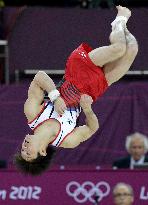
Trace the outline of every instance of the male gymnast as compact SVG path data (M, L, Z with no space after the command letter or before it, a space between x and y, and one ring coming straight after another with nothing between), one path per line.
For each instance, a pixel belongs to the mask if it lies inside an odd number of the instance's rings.
M76 49L72 52L67 61L65 71L64 80L59 88L57 90L53 81L45 72L39 71L35 76L28 90L28 98L25 103L24 108L24 112L28 120L28 124L34 132L32 135L26 135L22 145L21 151L15 157L15 165L23 172L34 175L42 173L49 165L53 156L55 151L54 147L73 148L77 146L82 142L90 138L99 128L99 123L97 118L91 107L92 102L102 95L110 85L119 80L128 71L136 56L138 51L138 45L136 39L128 30L126 24L131 15L131 11L127 7L117 6L118 12L116 18L112 23L112 31L109 38L110 40L110 45L93 49L87 44L83 43ZM76 126L76 122L81 110L82 108L86 118L86 125L80 126ZM50 100L48 102L44 102L44 91L46 91Z

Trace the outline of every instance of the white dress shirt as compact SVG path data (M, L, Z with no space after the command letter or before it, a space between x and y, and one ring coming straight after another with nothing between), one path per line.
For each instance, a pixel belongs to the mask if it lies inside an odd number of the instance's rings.
M144 162L145 158L144 154L138 161L136 161L132 158L134 157L131 157L130 164L130 169L134 169L134 165L142 165Z

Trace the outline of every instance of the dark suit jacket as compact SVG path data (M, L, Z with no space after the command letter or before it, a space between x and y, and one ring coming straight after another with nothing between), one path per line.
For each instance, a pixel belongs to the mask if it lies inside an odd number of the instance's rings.
M7 168L7 162L4 160L0 160L0 168Z
M130 162L131 156L127 156L127 157L122 158L118 160L114 161L112 167L123 168L123 169L128 168L130 168ZM145 156L145 158L144 162L148 162L148 156Z

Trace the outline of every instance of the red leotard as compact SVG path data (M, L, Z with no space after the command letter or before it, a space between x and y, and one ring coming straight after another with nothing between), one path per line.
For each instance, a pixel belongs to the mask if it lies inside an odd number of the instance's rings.
M91 60L88 55L88 54L92 49L88 44L84 43L82 43L79 47L72 52L69 57L66 64L65 77L65 81L60 88L61 96L66 100L67 104L75 105L79 103L80 98L81 94L86 94L90 95L93 99L94 101L105 92L108 86L103 70L101 67L95 65ZM69 94L72 93L74 94ZM75 100L72 99L74 98Z

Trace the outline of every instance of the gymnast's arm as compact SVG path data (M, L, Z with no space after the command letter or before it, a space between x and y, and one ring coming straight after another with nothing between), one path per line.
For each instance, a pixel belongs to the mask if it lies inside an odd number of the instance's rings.
M38 96L41 96L41 99L39 100L40 104L43 99L43 94L41 95L39 95L39 92L37 92L38 90L43 93L43 91L47 91L45 92L50 93L51 91L56 89L56 87L52 79L43 71L39 71L35 76L32 82L31 83L28 93L28 98L30 95L31 97L33 92L33 96L36 100L40 97ZM60 97L59 97L54 101L55 105L55 109L59 114L63 114L63 113L66 108L66 106L64 100ZM39 89L36 89L37 88Z
M76 136L74 137L75 136L71 137L70 149L71 148L73 148L77 146L82 142L86 141L88 139L97 131L99 127L99 123L97 117L93 111L91 107L92 99L91 97L85 94L81 97L80 104L81 106L85 115L86 119L85 118L86 124L87 125L80 126L75 128L73 133L71 134Z
M51 91L56 89L56 87L52 79L43 71L39 71L35 76L33 80L40 88L48 93L51 92Z

